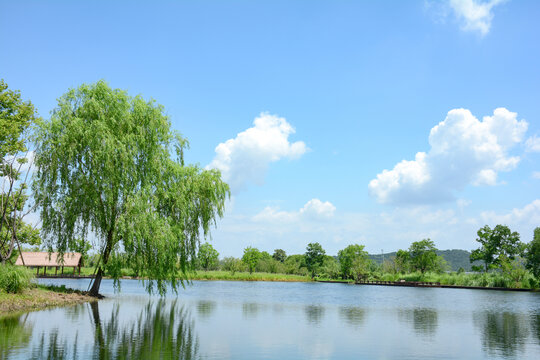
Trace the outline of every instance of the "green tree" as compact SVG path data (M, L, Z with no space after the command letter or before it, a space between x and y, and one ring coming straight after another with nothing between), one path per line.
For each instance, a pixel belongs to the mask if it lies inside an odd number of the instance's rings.
M405 250L399 249L401 250L398 250L394 259L396 272L401 273L406 273L409 271L410 267L410 263L411 261L409 252Z
M536 278L540 280L540 227L536 227L534 233L533 240L527 245L526 250L524 256L526 260L526 268L530 270Z
M288 274L307 275L307 268L305 258L306 257L302 254L295 254L297 255L292 255L288 256L284 263L286 273Z
M266 260L268 261L273 259L271 255L266 251L261 251L260 254L260 260Z
M250 274L252 274L256 267L261 257L261 254L259 250L255 248L251 247L248 247L244 249L244 253L242 259L242 260L246 265L248 268Z
M88 266L89 258L89 257L88 253L91 248L91 244L87 241L84 240L86 239L76 239L74 243L75 243L75 247L74 247L70 250L72 250L81 254L83 261L84 266Z
M368 272L370 261L369 255L364 249L363 245L354 244L348 246L344 249L338 252L338 259L340 264L342 277L346 279L351 278L358 280L364 277Z
M185 164L183 156L188 142L177 133L171 130L170 121L162 106L138 96L134 97L119 89L111 89L103 80L91 85L85 84L70 90L58 100L58 104L50 119L40 125L36 143L36 170L33 189L35 199L41 210L42 230L47 245L63 254L77 238L86 239L91 232L97 240L100 257L90 294L97 295L103 275L112 254L124 251L127 255L126 266L147 276L150 280L145 282L147 292L153 292L156 285L160 295L165 293L168 282L176 292L178 285L195 266L197 245L202 235L206 238L217 217L222 217L229 190L218 170L203 170L197 166ZM175 153L174 160L170 153L173 148ZM183 276L178 279L178 270Z
M434 242L429 239L425 239L417 242L413 242L409 249L410 262L414 270L419 270L422 274L428 271L437 269L438 259L436 252L437 250L434 244Z
M341 269L339 263L334 257L326 255L324 260L323 265L320 269L320 273L319 275L324 278L335 279L341 278L340 277L341 273Z
M325 255L325 251L319 243L309 243L307 246L305 256L305 261L307 268L311 275L312 280L319 269L323 264Z
M272 256L275 260L280 262L283 263L284 263L287 257L286 253L284 250L280 249L275 249L275 250Z
M0 177L2 184L0 191L0 263L5 263L12 255L16 244L20 252L21 250L20 242L36 245L40 243L39 232L24 221L24 217L34 209L26 205L28 197L26 193L32 162L32 153L28 147L31 140L33 126L39 119L33 105L28 101L24 103L19 92L8 89L8 85L0 78Z
M197 257L198 257L199 265L206 271L216 266L218 262L219 254L217 250L215 250L211 244L207 242L200 245Z
M487 225L477 231L478 238L476 240L481 244L480 248L472 251L470 257L471 263L478 260L483 261L485 272L494 267L501 266L503 259L507 259L512 260L523 251L523 246L520 240L519 232L512 232L507 226L501 225L497 225L493 230ZM473 267L477 272L479 267L473 266Z
M223 260L223 269L227 271L230 271L233 276L236 272L244 271L244 266L243 262L239 259L232 257L225 257Z

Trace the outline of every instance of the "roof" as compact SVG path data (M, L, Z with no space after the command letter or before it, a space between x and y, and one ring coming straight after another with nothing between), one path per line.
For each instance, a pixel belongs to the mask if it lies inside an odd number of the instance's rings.
M50 257L48 252L22 252L17 259L15 265L23 265L22 261L21 256L22 255L24 259L24 265L29 266L65 266L70 267L75 266L79 266L81 259L81 253L64 253L64 264L60 263L58 257L58 253L54 252L50 253Z

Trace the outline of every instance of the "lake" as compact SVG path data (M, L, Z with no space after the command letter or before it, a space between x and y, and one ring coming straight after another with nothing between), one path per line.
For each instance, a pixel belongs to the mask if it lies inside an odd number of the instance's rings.
M103 280L100 291L108 297L95 303L55 308L0 319L0 359L306 359L540 359L540 293L503 292L503 291L397 287L314 283L196 281L176 295L170 294L163 298L147 295L138 280L122 280L121 293L115 294L111 280ZM71 288L87 289L89 280L41 279L41 283L64 284Z

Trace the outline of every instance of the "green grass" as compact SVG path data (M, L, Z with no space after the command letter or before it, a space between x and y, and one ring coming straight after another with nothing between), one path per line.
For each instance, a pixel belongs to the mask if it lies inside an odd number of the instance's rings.
M426 273L422 275L421 273L399 274L390 274L388 273L371 278L370 280L399 281L399 280L412 281L438 282L442 285L470 286L473 287L491 287L532 289L538 287L538 281L530 274L525 275L523 279L516 281L501 273L462 273L453 272L449 273Z
M31 281L33 277L32 273L24 267L8 265L0 265L0 291L13 294L20 293L27 288L31 287Z
M296 275L255 272L251 274L248 272L237 272L233 275L228 271L197 271L191 273L188 275L190 280L215 280L238 281L272 281L295 282L304 282L311 281L309 276ZM81 270L81 275L94 275L94 269L89 267L83 267ZM136 277L132 270L122 269L121 274L122 276L131 277Z
M294 275L286 274L262 273L255 272L251 274L248 272L236 272L234 275L226 271L198 271L190 275L190 280L216 280L239 281L272 281L295 282L306 282L311 281L309 276Z
M0 291L0 317L17 313L57 306L76 304L91 301L96 301L96 298L90 297L79 291L65 288L66 287L37 286L34 284L20 293L13 294Z

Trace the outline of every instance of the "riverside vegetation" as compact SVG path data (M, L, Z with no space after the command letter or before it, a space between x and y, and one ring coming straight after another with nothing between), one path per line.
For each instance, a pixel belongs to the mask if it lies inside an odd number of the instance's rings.
M284 249L276 249L273 254L250 247L245 248L242 258L226 257L220 260L218 251L209 243L201 244L198 251L194 270L188 273L188 279L193 280L279 281L302 281L327 280L349 282L368 280L395 281L403 280L410 281L438 282L444 285L483 287L539 289L539 270L540 227L535 229L533 240L528 244L520 243L519 234L511 232L506 226L499 225L492 229L486 226L479 230L477 241L481 244L480 248L470 253L463 251L459 254L466 254L474 272L468 271L461 267L451 272L451 265L435 246L434 242L429 239L413 242L408 249L398 251L382 260L380 256L368 255L363 246L358 244L350 245L338 252L337 256L328 256L319 243L309 243L305 254L286 255ZM135 272L122 266L122 257L118 257L116 265L121 276L130 277L149 277L143 272ZM87 267L82 270L83 274L92 275L93 267ZM96 256L86 256L90 265L97 261ZM450 258L459 263L463 263L462 259Z
M30 271L23 267L19 267L8 265L0 266L0 316L23 311L35 310L47 307L73 304L95 300L95 298L89 296L83 292L66 288L65 286L49 286L39 285L32 282L34 276Z

